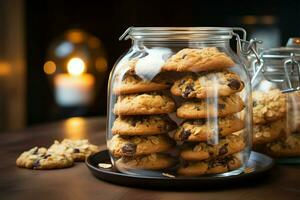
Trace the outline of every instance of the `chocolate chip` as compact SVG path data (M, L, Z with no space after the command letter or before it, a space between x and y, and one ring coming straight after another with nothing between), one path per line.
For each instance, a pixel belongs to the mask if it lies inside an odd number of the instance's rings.
M40 160L38 158L33 164L33 169L35 169L39 167L40 165Z
M74 148L73 153L80 153L80 150L78 148Z
M202 110L201 109L199 105L198 107L197 105L193 108L196 109L198 111Z
M193 85L187 85L183 93L182 94L183 97L186 98L187 98L189 94L193 91L194 91Z
M254 100L253 103L253 107L256 107L257 105L257 101Z
M228 153L228 149L227 148L228 144L224 144L219 150L219 155L223 155L227 153Z
M181 142L182 141L186 141L191 134L192 133L188 130L183 130L180 135Z
M187 55L188 54L184 54L182 57L183 60Z
M230 88L234 90L238 90L239 89L241 85L240 81L239 81L235 79L230 79L227 81L229 81L228 85Z
M224 109L226 106L226 105L221 103L219 104L218 105L219 110L220 109Z
M52 155L49 154L47 154L42 157L45 159L46 159Z
M137 145L133 143L126 143L121 149L123 154L126 156L134 156L134 155L136 152Z

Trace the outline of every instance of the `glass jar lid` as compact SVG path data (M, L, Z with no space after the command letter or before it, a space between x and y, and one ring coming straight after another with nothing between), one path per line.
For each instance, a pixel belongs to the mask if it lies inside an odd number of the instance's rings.
M170 40L189 40L193 39L204 40L220 40L231 39L233 35L234 28L230 27L130 27L120 36L119 40L125 39L126 40L130 38L134 40L140 39L144 39L157 41L169 39Z

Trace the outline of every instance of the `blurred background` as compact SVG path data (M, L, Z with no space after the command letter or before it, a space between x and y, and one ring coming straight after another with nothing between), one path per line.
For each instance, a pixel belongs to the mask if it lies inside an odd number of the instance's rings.
M255 1L210 1L196 0L174 1L150 0L146 1L132 0L87 1L71 0L60 1L56 0L0 0L0 131L15 130L29 126L75 116L104 116L106 112L106 90L109 73L118 57L130 47L130 41L118 42L118 38L129 26L236 26L243 27L249 32L249 37L263 40L265 48L275 47L285 45L289 37L300 36L300 1Z

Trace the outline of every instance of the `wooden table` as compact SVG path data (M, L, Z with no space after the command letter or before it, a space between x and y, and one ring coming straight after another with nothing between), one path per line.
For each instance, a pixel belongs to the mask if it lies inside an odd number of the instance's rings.
M50 146L55 139L60 140L64 138L87 138L94 143L100 145L105 148L105 118L73 118L60 122L47 124L34 127L15 133L8 133L0 134L0 154L1 158L0 173L0 200L13 199L70 199L74 200L79 199L120 199L143 200L162 199L171 200L184 199L188 200L197 199L203 199L207 200L214 199L228 200L241 199L245 200L264 199L284 199L288 200L295 199L300 199L300 166L278 166L274 168L267 180L251 184L247 186L222 190L201 190L201 186L197 191L161 191L132 188L120 186L105 182L97 179L92 176L84 163L77 163L74 167L67 169L42 171L34 170L20 169L15 166L15 161L19 153L34 146Z

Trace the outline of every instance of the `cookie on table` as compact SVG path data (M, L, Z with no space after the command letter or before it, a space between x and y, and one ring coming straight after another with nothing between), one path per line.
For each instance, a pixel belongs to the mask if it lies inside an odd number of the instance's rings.
M133 157L150 154L160 152L166 151L168 150L175 145L175 143L171 138L166 135L144 136L128 136L126 137L118 135L114 135L108 142L107 145L109 150L114 157L123 157L121 156Z
M266 145L266 148L265 153L274 157L291 157L300 156L300 134L292 134L284 138L280 138L282 139L277 140Z
M216 124L210 124L208 120L206 119L197 119L195 120L188 120L182 123L182 124L176 131L174 135L174 139L178 141L186 141L195 142L206 141L210 138L213 137L216 131L214 125ZM223 137L232 133L243 129L244 127L244 121L235 116L231 115L223 118L216 118L211 119L213 123L214 122L217 122L218 131L219 137Z
M121 116L116 119L113 124L112 131L113 134L126 135L153 135L166 133L173 130L177 127L176 123L170 119L167 115L145 115L141 116Z
M286 96L280 90L276 89L265 92L259 91L255 91L252 93L253 101L253 123L256 124L263 124L269 122L275 121L279 119L284 117L286 113Z
M152 93L148 94L144 93L146 94L136 94L121 96L119 96L117 102L114 107L114 114L119 115L143 115L164 114L174 112L176 107L174 102L172 98L168 97L168 96L157 93Z
M284 123L282 120L278 120L278 121L267 123L269 124L258 124L253 126L253 145L258 145L268 143L273 141L280 137L282 134L283 129L284 127Z
M244 84L236 73L230 72L226 70L217 72L201 73L197 75L189 75L179 80L177 80L171 88L171 93L176 96L181 96L185 98L204 98L218 96L228 96L235 93L240 92L244 88Z
M17 166L22 168L35 169L45 170L50 169L54 169L67 168L73 166L74 162L72 157L70 155L62 153L57 153L49 152L46 148L40 147L42 148L35 147L25 152L24 152L17 158L16 163Z
M235 65L234 61L228 56L224 53L219 51L216 47L209 47L207 48L198 49L194 49L186 48L181 50L174 55L169 58L166 62L162 68L162 70L167 71L175 71L182 72L186 71L195 72L218 70L225 69L231 67Z
M157 75L154 79L150 81L144 80L138 76L134 74L126 73L120 83L116 82L113 89L113 92L118 95L132 94L137 93L145 92L149 92L167 89L171 87L172 81L167 78L169 77L164 76L161 74Z
M165 169L174 166L176 163L176 159L170 156L162 154L156 153L148 155L139 157L123 157L117 160L115 164L120 171L122 171L122 169L135 169L133 170L139 169L152 170L156 170Z
M190 119L194 119L212 117L223 117L239 112L243 110L245 106L243 101L242 100L238 95L234 94L233 95L226 97L220 97L216 99L215 98L211 99L200 99L184 102L177 110L177 115L179 118ZM210 102L207 101L212 101Z
M99 147L90 143L89 142L89 141L85 139L83 140L78 140L64 139L62 142L56 141L52 144L48 150L49 152L60 153L70 154L74 160L75 161L85 161L85 160L88 156L96 153L99 151Z
M178 174L186 176L196 176L208 174L215 174L224 173L230 171L232 171L241 167L242 166L242 162L235 156L227 156L229 157L219 158L215 159L206 161L190 162L186 162L177 170Z
M201 142L197 144L184 144L184 146L180 154L181 157L185 160L191 161L204 160L211 158L228 156L241 151L245 148L245 143L242 137L234 135L231 135L219 140L218 144L214 145L209 144L205 142Z

